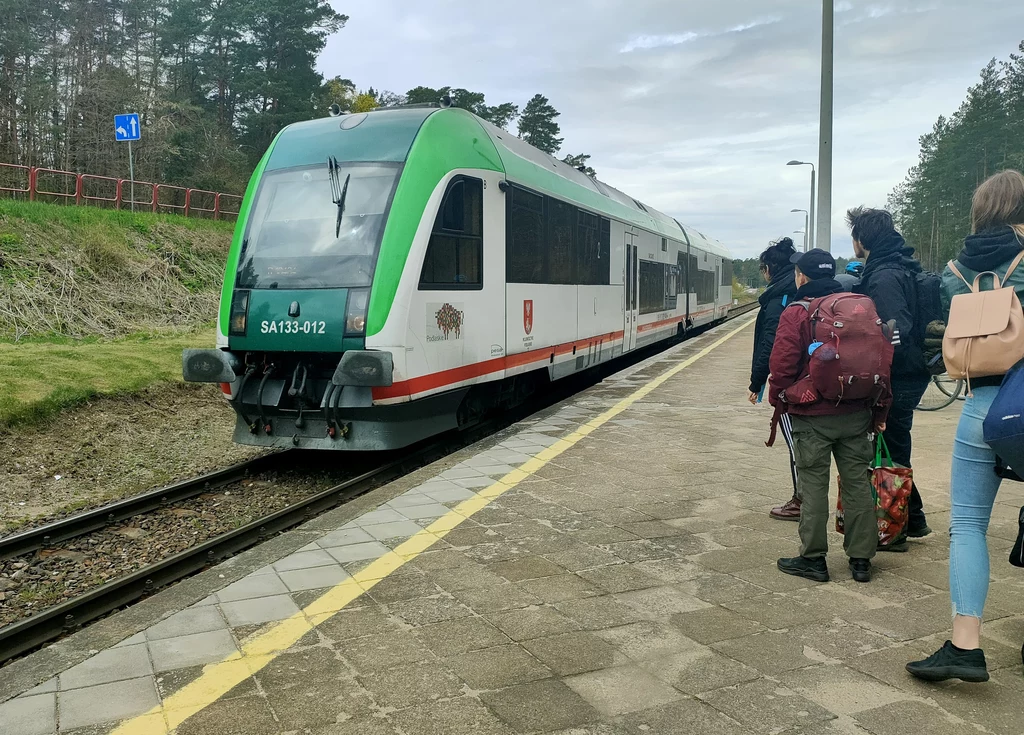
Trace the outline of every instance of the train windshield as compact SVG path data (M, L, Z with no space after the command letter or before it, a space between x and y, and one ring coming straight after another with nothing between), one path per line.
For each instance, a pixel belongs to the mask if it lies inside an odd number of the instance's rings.
M399 174L399 164L339 164L334 182L326 161L323 165L278 170L265 173L255 198L239 263L237 282L240 288L276 289L356 287L370 285L390 202ZM344 196L338 197L337 182L344 184Z

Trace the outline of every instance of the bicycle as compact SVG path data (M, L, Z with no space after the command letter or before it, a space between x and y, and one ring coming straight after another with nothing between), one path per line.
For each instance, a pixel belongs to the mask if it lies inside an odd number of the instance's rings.
M960 379L953 379L945 373L933 376L917 408L922 411L935 411L943 409L958 400L963 400L967 397L964 392L964 381Z

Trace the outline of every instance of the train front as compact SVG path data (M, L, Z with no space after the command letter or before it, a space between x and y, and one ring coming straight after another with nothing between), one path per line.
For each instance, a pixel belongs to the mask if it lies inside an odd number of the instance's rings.
M372 388L392 385L393 362L391 352L366 349L367 311L382 239L406 158L417 132L431 110L399 110L329 118L291 125L280 133L252 176L237 223L222 293L217 350L187 350L182 357L185 381L218 383L238 416L234 441L259 446L376 450L405 445L422 437L407 434L407 417L390 417L373 408Z

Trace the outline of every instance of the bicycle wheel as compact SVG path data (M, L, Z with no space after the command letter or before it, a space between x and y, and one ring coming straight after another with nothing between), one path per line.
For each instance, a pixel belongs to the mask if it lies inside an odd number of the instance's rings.
M945 375L932 377L917 409L924 411L936 411L946 407L953 403L962 390L962 382L953 380Z

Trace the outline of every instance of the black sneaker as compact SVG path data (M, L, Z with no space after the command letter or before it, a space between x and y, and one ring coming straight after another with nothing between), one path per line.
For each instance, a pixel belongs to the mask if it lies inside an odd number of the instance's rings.
M849 563L854 581L865 583L870 581L871 577L871 564L870 560L861 558L850 558Z
M923 521L919 523L910 523L906 530L906 535L911 538L922 538L928 536L934 531Z
M877 547L877 551L882 552L891 552L904 553L909 551L909 544L907 540L907 536L902 536L890 543L885 545L879 543Z
M952 679L958 679L968 682L984 682L989 680L985 658L982 649L965 650L955 647L948 639L942 648L924 660L906 664L907 671L919 679L936 682Z
M820 582L828 582L830 579L826 561L823 557L815 558L808 558L799 556L792 558L780 558L777 563L779 570L787 574L793 575Z

